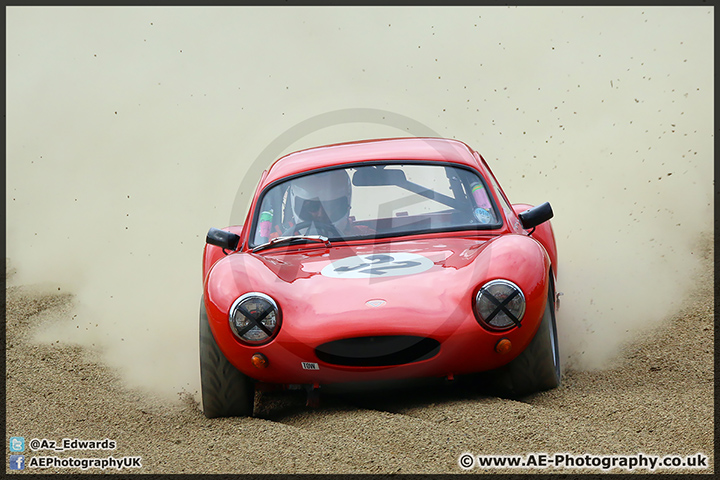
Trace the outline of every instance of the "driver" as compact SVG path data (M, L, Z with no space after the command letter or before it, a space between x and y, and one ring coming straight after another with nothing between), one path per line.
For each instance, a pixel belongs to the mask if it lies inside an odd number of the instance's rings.
M292 181L289 194L295 226L293 228L307 229L303 234L321 234L327 236L334 236L338 234L344 236L370 234L375 232L368 227L355 224L349 214L351 206L352 189L348 173L344 170L331 170L301 177Z

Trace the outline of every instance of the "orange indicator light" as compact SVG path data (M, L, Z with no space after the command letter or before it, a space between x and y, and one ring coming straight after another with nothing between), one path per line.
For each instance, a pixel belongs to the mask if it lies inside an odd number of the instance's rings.
M498 341L495 347L496 352L500 354L504 354L508 353L511 349L512 347L511 343L508 339L504 338L502 338L502 339Z
M269 362L267 358L263 354L259 353L255 353L251 358L251 361L253 365L257 368L261 369L266 368L269 366Z

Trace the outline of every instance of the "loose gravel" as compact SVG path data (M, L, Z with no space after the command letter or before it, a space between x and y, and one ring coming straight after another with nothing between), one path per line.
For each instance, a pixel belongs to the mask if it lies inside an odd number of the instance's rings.
M708 247L705 272L698 278L697 289L684 308L640 340L627 345L615 368L593 372L565 371L561 387L519 400L500 399L461 384L357 394L325 394L318 408L309 408L300 392L262 393L256 399L256 418L205 419L193 397L185 393L173 402L123 385L119 375L99 361L99 352L61 343L41 344L33 341L33 333L48 319L44 312L54 312L53 318L71 315L73 295L40 293L31 286L6 288L7 305L6 442L13 436L57 440L65 438L116 440L114 451L66 451L61 453L24 451L28 461L32 456L53 455L63 458L141 456L142 468L121 471L127 473L598 473L602 469L459 468L460 455L525 455L531 453L569 453L575 455L707 455L709 467L704 469L658 470L663 473L714 473L713 293L712 248ZM27 473L99 473L95 470L48 468ZM635 473L650 473L642 468Z

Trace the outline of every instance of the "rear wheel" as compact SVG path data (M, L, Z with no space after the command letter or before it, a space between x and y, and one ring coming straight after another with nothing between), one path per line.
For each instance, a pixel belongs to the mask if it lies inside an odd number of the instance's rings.
M200 361L202 401L203 413L208 418L236 416L252 416L254 404L255 390L253 381L232 365L226 358L217 345L209 326L207 315L203 300L201 300L199 320Z
M493 372L493 385L496 392L503 396L518 397L545 390L551 389L560 385L561 375L555 313L555 298L554 285L550 274L550 283L544 315L537 332L528 346L521 354L508 364Z

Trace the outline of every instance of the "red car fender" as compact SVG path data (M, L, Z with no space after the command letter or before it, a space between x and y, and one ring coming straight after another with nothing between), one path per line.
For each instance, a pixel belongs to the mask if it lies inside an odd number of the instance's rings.
M516 353L522 351L532 339L541 321L546 304L549 285L549 274L551 262L546 250L537 240L524 235L510 234L497 237L485 245L483 254L488 260L488 266L483 279L479 279L478 283L473 292L473 300L482 286L492 280L501 279L510 280L520 288L525 296L526 306L523 323L523 328L515 329L522 332L520 342L513 342Z
M230 307L237 297L248 292L267 289L262 287L274 281L273 276L266 270L264 276L262 270L251 266L248 269L248 263L257 264L257 260L245 254L236 253L226 256L221 253L224 256L212 264L205 278L204 293L204 302L210 329L220 349L229 361L239 368L237 357L234 354L239 344L235 338L229 325L228 314ZM223 260L227 260L232 266L231 273L227 272L223 266L222 272L213 276L213 271L218 264L223 264ZM208 288L208 283L212 284L212 288ZM213 280L208 282L212 276Z

